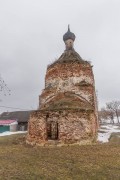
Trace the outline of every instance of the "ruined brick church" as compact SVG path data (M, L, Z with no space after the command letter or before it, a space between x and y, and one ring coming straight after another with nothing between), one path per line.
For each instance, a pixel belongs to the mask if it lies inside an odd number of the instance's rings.
M68 31L64 34L63 39L65 43L66 48L62 55L54 62L48 66L45 78L45 88L39 98L39 109L33 112L32 113L29 121L28 132L26 142L32 145L48 145L52 143L57 145L70 144L76 143L79 144L87 144L91 143L96 140L97 130L98 126L97 105L95 90L94 76L90 62L83 60L80 56L74 49L74 45L75 37L74 33L71 32L68 26Z

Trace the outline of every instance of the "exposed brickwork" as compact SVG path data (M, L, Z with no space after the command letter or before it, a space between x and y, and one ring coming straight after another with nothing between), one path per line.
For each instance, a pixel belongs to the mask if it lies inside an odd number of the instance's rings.
M65 110L61 111L37 111L33 113L32 113L29 125L29 133L27 138L27 142L31 144L38 144L43 145L47 144L47 134L46 121L49 122L53 121L58 123L59 134L58 135L58 143L60 144L64 144L81 143L85 141L89 142L89 143L93 141L95 137L96 133L96 127L97 125L95 121L94 114L92 111L88 111L68 110Z
M32 113L29 123L29 129L27 137L27 143L32 144L44 145L48 144L50 138L56 138L58 144L65 144L80 143L78 144L86 143L90 143L95 140L98 126L97 115L97 111L94 78L91 64L89 62L82 60L80 56L74 50L70 50L64 52L59 59L49 66L46 73L45 80L45 88L40 96L40 106L39 110Z

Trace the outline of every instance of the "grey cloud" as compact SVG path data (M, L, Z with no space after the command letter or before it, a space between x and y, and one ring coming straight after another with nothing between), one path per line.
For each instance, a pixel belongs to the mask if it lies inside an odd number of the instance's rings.
M120 0L97 0L75 0L77 1L69 0L63 0L59 1L53 0L52 1L46 0L23 0L19 1L13 0L5 0L0 2L0 72L12 92L11 96L4 97L3 94L0 94L0 99L2 99L1 105L23 108L24 109L36 109L38 105L38 97L44 87L44 79L47 65L59 57L64 50L64 44L62 38L63 34L67 31L67 25L70 24L71 30L76 34L75 48L78 53L85 59L92 61L95 76L96 88L98 90L99 104L101 107L107 100L120 99L119 88L120 90L120 73L119 69L120 65L119 61L120 57L119 49L120 45ZM0 112L14 109L0 108Z

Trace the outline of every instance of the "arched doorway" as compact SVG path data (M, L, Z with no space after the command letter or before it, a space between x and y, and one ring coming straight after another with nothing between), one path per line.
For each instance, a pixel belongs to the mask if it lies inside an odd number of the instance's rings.
M58 138L58 122L50 121L48 122L47 123L47 138L53 140L57 140Z

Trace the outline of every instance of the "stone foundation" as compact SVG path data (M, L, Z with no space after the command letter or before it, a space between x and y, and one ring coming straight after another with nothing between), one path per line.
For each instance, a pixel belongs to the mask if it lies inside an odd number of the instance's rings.
M31 117L29 123L29 129L27 137L27 143L33 145L37 145L35 144L42 145L49 145L49 140L53 140L57 142L56 144L60 145L61 143L62 145L69 144L76 144L91 143L95 140L96 136L96 125L97 127L95 114L91 111L87 112L83 111L71 110L65 110L61 111L36 111L31 114ZM52 126L53 125L57 124L57 128L55 131L55 129L50 133L55 133L57 134L57 138L55 140L53 135L53 138L49 139L48 133L48 129L47 125L49 124L50 126L50 122Z

